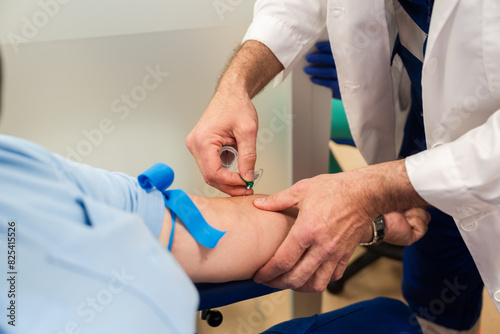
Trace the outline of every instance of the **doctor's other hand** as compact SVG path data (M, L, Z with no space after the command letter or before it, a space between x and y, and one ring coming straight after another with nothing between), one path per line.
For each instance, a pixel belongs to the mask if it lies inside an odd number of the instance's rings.
M430 222L431 218L430 214L423 208L415 208L402 212L394 212L386 214L384 216L386 224L384 242L395 245L404 246L408 246L421 239L427 231L429 222ZM373 230L370 230L370 237L373 237Z
M316 84L332 89L332 98L341 99L339 84L337 76L337 72L329 40L316 43L317 52L310 53L306 56L306 60L311 64L303 69L305 73L311 76L311 81Z
M196 125L186 139L186 145L196 161L206 183L228 194L235 196L243 195L247 189L245 184L237 173L231 172L221 167L221 162L219 152L222 146L227 145L235 146L238 151L238 165L240 175L246 180L251 181L254 177L254 169L256 158L256 142L258 127L258 117L254 106L245 91L240 93L223 91L219 89L212 99L209 105ZM253 194L251 188L246 194Z
M396 211L405 212L386 214L386 232L385 241L401 245L408 245L418 240L425 234L430 217L424 209L411 209L425 206L426 202L416 194L408 179L403 160L341 173L321 175L300 181L291 187L265 199L259 199L254 202L255 206L263 210L278 211L294 206L298 207L299 211L297 219L287 236L271 260L255 274L254 279L257 283L263 283L272 287L284 289L288 288L302 292L323 291L331 280L337 280L342 277L348 262L359 242L370 242L373 237L372 221L380 214Z

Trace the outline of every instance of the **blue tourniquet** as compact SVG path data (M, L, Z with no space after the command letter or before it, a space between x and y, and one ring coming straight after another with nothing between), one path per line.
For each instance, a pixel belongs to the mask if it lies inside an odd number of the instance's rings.
M214 228L208 224L198 209L186 193L181 190L168 190L174 179L174 172L170 167L162 163L157 163L151 167L138 177L138 182L143 189L148 191L155 188L161 192L164 196L165 206L170 209L172 217L172 229L169 241L168 249L171 250L175 226L175 217L178 216L195 240L202 245L208 248L214 248L220 239L226 232L220 231Z

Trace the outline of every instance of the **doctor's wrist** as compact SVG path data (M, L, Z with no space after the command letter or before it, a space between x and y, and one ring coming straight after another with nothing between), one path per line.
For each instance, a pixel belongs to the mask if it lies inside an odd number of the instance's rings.
M394 161L378 164L367 167L373 181L369 187L368 196L373 204L372 207L373 210L372 215L384 214L397 211L402 212L417 207L424 207L429 205L416 191L411 184L408 176L404 159Z
M260 42L255 40L248 40L236 51L219 82L217 91L236 90L239 94L243 90L251 99L266 86L278 73L282 71L284 67L275 55L267 46Z

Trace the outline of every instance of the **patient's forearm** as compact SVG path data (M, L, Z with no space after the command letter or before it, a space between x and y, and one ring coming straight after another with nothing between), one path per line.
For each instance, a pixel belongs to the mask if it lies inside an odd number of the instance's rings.
M269 260L286 236L296 218L296 211L291 209L284 213L263 211L254 207L252 201L256 196L221 198L201 198L194 196L190 196L209 224L220 230L227 231L214 249L208 249L198 244L191 236L182 223L177 220L172 250L173 254L187 273L193 282L220 282L245 279L251 278L255 272ZM171 226L171 217L168 208L165 213L164 224L159 239L164 245L168 244Z
M265 197L265 194L251 196L223 198L202 198L191 195L191 198L209 224L220 230L227 231L214 249L209 249L202 246L195 241L181 222L177 218L172 252L193 282L221 282L251 278L255 273L259 269L270 260L287 235L293 224L298 213L297 209L291 208L284 212L277 212L258 210L253 204L253 200L257 197ZM425 234L430 217L424 209L415 208L402 213L391 213L385 215L386 225L384 241L400 245L409 245L418 240ZM158 239L167 247L170 236L172 223L170 212L167 208L165 212L164 223ZM370 242L373 238L373 229L371 225L365 232L361 242Z

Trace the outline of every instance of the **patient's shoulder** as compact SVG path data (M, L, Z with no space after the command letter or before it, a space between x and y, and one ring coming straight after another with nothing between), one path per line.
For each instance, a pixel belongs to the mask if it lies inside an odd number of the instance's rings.
M5 135L0 135L0 161L3 163L13 162L22 163L31 160L42 162L48 162L52 160L52 154L44 147L28 140L16 137Z

